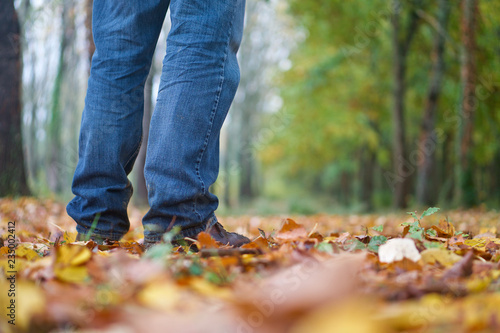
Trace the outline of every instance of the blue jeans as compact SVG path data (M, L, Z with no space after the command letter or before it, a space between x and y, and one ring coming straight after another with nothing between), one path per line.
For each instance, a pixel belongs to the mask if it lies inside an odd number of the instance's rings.
M67 212L77 223L77 232L86 233L92 229L93 235L118 241L130 228L127 207L132 194L132 187L128 178L141 145L144 98L144 87L159 34L169 5L172 25L167 40L167 49L162 71L157 103L152 117L144 172L147 186L150 209L143 219L145 241L156 242L173 226L181 226L181 237L193 237L217 222L214 213L218 205L218 198L209 192L209 188L216 180L219 169L219 138L220 130L236 91L239 81L239 69L236 56L242 36L245 0L94 0L93 17L93 32L96 50L92 60L91 71L82 119L79 146L79 158L72 185L75 198L67 205ZM92 223L97 216L97 222L93 229Z

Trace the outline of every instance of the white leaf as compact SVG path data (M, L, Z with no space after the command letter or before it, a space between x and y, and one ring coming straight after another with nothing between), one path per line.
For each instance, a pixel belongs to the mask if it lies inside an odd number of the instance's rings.
M421 256L417 249L413 240L404 238L397 238L388 240L385 244L381 245L378 252L379 256L379 261L385 263L391 263L397 261L403 260L403 258L409 259L415 262L420 260Z

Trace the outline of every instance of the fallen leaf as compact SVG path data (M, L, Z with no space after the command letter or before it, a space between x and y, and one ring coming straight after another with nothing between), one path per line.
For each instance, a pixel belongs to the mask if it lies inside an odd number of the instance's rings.
M434 225L430 227L437 232L438 237L442 237L449 238L453 237L455 234L455 229L452 223L449 222L445 220L440 220L440 221L438 226Z
M15 320L16 326L24 330L28 328L33 316L43 312L45 308L45 298L42 291L39 286L31 282L25 281L16 281L16 293L15 297L8 298L7 292L0 293L0 299L2 306L2 319L5 318L7 304L13 304L9 301L14 300L15 302ZM0 281L0 290L5 291L9 290L8 285L3 285ZM8 316L6 320L11 320Z
M388 331L388 327L381 321L376 319L374 315L375 306L369 303L363 302L360 300L355 300L341 304L343 306L335 305L327 306L313 312L300 321L291 329L291 333L308 333L312 332L319 333L329 333L333 332L338 333L384 333Z
M151 308L163 311L167 311L175 308L180 300L179 290L177 286L168 281L157 281L148 284L141 290L137 296L138 301L142 304L147 306Z
M470 276L473 272L472 268L472 264L474 259L474 251L469 251L461 260L456 263L449 269L443 274L443 279L448 279L464 277Z
M33 249L33 244L25 243L20 243L16 249L16 256L28 259L29 260L39 259L40 255L34 250Z
M258 235L260 236L258 237L250 242L250 243L245 244L240 248L249 249L258 249L264 252L270 251L269 250L269 244L267 239L265 239L262 235Z
M90 260L92 253L86 246L74 244L66 244L68 245L63 245L56 248L56 252L54 266L54 275L59 279L63 281L77 283L82 282L88 279L88 275L87 268L83 265Z
M216 240L215 240L211 237L209 233L203 232L202 232L198 235L197 239L197 243L201 249L207 249L218 248L220 247Z
M68 266L62 267L57 265L54 269L54 273L55 277L65 282L80 283L85 281L89 278L87 268L84 266Z
M417 249L413 240L405 238L396 238L388 240L385 244L380 246L378 251L379 257L380 262L387 263L391 263L397 261L403 260L403 258L409 259L415 262L420 260L421 256Z
M64 245L59 247L57 253L56 259L56 263L72 265L76 266L84 263L91 259L92 254L90 250L86 247L77 245L70 244Z
M462 259L462 257L448 250L443 249L439 248L430 248L421 252L422 261L426 264L434 265L434 264L438 263L446 267L450 267L454 265L454 264Z
M282 240L293 240L307 237L308 234L305 228L301 225L296 223L294 220L290 219L286 219L281 228L276 235L276 238Z

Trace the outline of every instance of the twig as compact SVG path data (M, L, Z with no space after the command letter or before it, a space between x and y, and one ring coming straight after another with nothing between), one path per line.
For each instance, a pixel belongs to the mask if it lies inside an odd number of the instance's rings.
M228 248L226 249L202 249L200 252L201 257L203 258L215 256L237 256L247 254L261 254L262 252L258 249L250 249L232 248Z

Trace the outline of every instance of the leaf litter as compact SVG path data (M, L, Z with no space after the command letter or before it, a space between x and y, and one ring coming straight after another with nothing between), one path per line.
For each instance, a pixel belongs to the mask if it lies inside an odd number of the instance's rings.
M480 210L440 212L433 207L420 214L364 215L334 216L322 215L281 218L243 217L222 219L228 228L249 235L253 241L237 250L218 243L203 232L195 244L199 252L188 246L157 245L145 253L141 244L143 236L138 220L123 241L102 245L91 242L76 242L74 223L65 215L63 206L55 202L23 198L17 199L0 199L0 273L8 278L7 222L16 220L16 326L9 325L4 310L0 319L0 332L257 332L261 333L344 332L500 332L500 240L496 229L500 214ZM10 300L7 294L9 280L0 279L0 305L3 310Z

